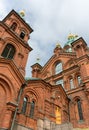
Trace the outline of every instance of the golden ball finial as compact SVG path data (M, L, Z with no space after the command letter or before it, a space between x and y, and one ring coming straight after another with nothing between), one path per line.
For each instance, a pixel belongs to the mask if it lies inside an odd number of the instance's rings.
M68 36L68 39L73 38L74 38L74 36L71 32Z
M25 16L25 12L26 11L22 10L20 12L21 17L24 17Z
M57 42L56 45L56 47L60 48L61 46L59 42Z

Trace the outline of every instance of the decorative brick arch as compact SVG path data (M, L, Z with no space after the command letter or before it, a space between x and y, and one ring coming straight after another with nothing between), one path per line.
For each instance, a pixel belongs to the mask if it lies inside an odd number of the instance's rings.
M18 43L16 42L15 41L13 38L7 37L3 40L5 40L5 46L7 43L11 43L16 49L16 52L21 53L22 53L22 49L20 44L16 44Z
M73 102L76 102L78 99L81 100L81 97L80 96L76 96L73 98Z
M55 74L55 67L58 65L56 64L62 63L62 70L63 68L63 64L62 60L58 59L60 60L57 60L53 63L52 68L52 74Z
M26 96L25 95L29 98L32 98L29 96L33 96L30 94L33 94L35 98L36 103L39 99L38 93L36 93L33 89L25 88L25 89L22 96Z
M24 31L26 34L27 36L28 32L27 29L23 27L20 27L20 31Z
M16 93L13 85L8 78L9 77L3 76L5 75L0 74L0 127L2 127L3 121L4 120L6 119L6 114L8 111L8 103L15 103L16 95ZM11 112L13 111L9 110L10 113L13 113ZM8 120L9 122L9 119Z
M6 92L7 98L6 102L13 101L17 98L17 96L15 88L13 84L10 79L6 76L2 74L0 74L0 83L2 84L3 88L5 91Z
M21 27L20 26L20 24L18 20L14 18L13 20L13 17L9 25L9 26L13 25L11 24L15 22L17 24L17 28Z
M32 89L29 90L29 88L25 88L25 90L23 92L20 103L19 107L19 111L23 114L28 114L26 115L30 116L31 104L33 101L35 103L35 107L34 110L35 108L34 115L37 113L37 109L39 98L38 94ZM24 97L27 98L27 103L26 104L28 105L26 105L24 109L24 105ZM23 113L23 108L24 110L25 108L25 113Z

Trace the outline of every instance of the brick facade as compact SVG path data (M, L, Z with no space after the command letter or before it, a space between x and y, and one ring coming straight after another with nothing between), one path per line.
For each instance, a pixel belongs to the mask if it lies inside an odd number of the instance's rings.
M17 14L13 9L0 23L0 116L0 129L7 130L71 130L84 129L88 130L89 128L89 88L89 50L87 44L81 36L80 38L75 35L70 34L67 42L62 49L62 47L58 43L54 49L54 52L52 56L44 66L42 66L38 63L32 64L32 78L25 79L25 69L28 56L29 52L33 49L28 45L29 34L33 31L29 25L25 22L21 16Z

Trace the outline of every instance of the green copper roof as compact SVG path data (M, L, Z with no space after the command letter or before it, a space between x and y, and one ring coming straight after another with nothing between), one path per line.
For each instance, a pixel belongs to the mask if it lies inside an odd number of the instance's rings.
M78 39L79 37L77 35L69 34L68 39L69 40L65 43L64 47L68 45L71 46L71 43Z

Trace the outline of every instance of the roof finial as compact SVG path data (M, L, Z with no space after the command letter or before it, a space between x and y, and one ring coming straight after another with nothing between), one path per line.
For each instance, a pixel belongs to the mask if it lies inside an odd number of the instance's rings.
M38 64L40 60L39 55L38 55L36 59L36 61Z
M59 42L57 42L56 45L56 47L60 48L61 46Z
M21 10L20 13L19 13L22 18L25 16L25 11L23 10Z

